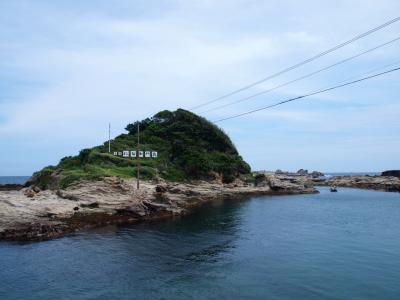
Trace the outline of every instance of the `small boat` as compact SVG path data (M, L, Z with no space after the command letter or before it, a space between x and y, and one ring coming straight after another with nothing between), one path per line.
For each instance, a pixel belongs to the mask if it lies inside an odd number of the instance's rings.
M337 190L336 186L331 186L330 189L331 192L337 192Z

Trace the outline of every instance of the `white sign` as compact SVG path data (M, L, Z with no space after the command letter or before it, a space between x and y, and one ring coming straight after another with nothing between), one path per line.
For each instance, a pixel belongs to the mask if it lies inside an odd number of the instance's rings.
M157 158L158 156L158 152L156 151L140 151L132 150L134 151L125 150L123 151L117 151L113 152L114 156L120 156L130 158L128 157L134 158L138 157L141 158L145 157L146 158Z

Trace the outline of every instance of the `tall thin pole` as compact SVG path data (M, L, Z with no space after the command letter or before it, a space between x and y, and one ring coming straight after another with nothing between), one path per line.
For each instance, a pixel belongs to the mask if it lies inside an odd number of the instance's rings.
M137 159L137 189L139 189L140 185L140 161L139 157L140 139L140 124L138 121L137 126Z
M111 153L111 123L109 123L109 134L108 149L109 153Z

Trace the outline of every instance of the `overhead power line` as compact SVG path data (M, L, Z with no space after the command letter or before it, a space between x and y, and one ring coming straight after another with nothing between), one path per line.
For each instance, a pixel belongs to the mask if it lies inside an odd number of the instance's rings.
M299 81L305 79L322 72L342 64L354 59L371 52L400 40L400 36L394 39L362 52L356 55L350 57L318 70L284 83L273 87L269 89L265 90L235 101L228 103L206 110L200 113L205 113L213 111L233 105L240 103L265 94L275 90L286 86Z
M360 74L346 78L346 79L336 82L335 85L337 85L350 81L358 79L361 77L364 77L368 75L377 72L381 72L379 71L384 70L390 67L393 67L399 64L400 64L400 60L397 60L397 61L378 67L376 67ZM328 85L324 87L317 90L315 91L319 91L322 90L331 86L332 85Z
M313 61L319 58L339 49L358 40L367 36L392 24L399 21L400 17L397 17L383 24L368 31L358 35L353 38L333 47L312 57L294 65L284 69L280 71L255 82L249 84L243 87L211 100L191 108L193 110L215 102L233 95L248 89L264 82L278 76L297 68Z
M298 100L318 94L322 93L343 87L357 83L377 77L400 70L400 67L398 67L390 70L372 75L355 80L344 83L320 90L311 93L281 101L274 104L263 107L242 113L221 119L214 121L214 123L216 123L231 119L250 114L263 110L264 110L281 105L285 104L286 103Z

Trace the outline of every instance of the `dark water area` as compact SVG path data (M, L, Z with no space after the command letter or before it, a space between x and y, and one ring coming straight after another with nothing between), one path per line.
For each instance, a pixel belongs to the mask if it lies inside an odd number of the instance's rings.
M29 176L0 176L0 185L5 184L23 184L31 177Z
M55 240L37 243L0 243L0 299L275 299L400 299L400 193L391 193L343 188L337 193L331 193L325 188L321 188L321 194L288 196L256 197L246 201L228 201L210 204L200 209L194 214L181 219L124 227L111 227L81 233Z

